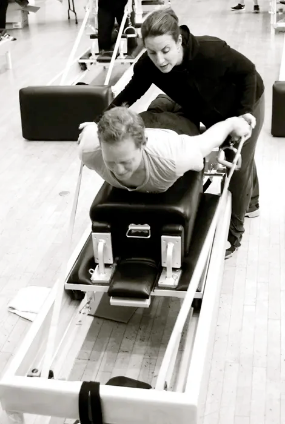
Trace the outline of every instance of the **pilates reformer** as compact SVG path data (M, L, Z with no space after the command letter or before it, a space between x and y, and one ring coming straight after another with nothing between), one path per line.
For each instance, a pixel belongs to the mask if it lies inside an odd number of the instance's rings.
M122 21L119 28L112 32L112 36L114 47L112 51L104 52L99 52L98 37L98 25L97 23L98 3L96 0L88 3L86 10L89 22L89 26L92 30L92 32L89 36L91 41L91 48L84 53L78 61L82 70L90 69L90 65L99 64L114 64L118 63L122 64L127 63L132 63L138 54L142 49L142 45L139 41L139 35L135 26L135 22L132 22L131 16L136 16L137 5L135 0L129 0L126 4ZM90 24L90 13L94 21L94 25Z
M218 155L218 160L224 167L222 172L214 166L208 166L208 175L222 177L221 189L215 194L203 193L203 172L188 172L175 183L166 193L152 194L125 192L103 184L90 209L92 231L88 228L74 252L69 257L69 248L74 224L82 172L81 163L67 234L61 277L57 282L39 315L28 333L0 383L0 398L5 415L0 424L26 424L25 414L39 415L37 423L55 423L51 417L58 417L56 423L64 423L66 419L81 420L81 424L89 424L97 422L120 424L128 422L159 424L196 424L203 409L206 392L223 268L225 249L231 212L231 196L228 188L232 174L240 166L242 146L245 140L241 139L237 149L231 145L223 148ZM152 296L177 297L183 301L162 360L155 386L151 388L147 383L118 376L104 384L67 380L73 363L93 320L88 314L90 306L100 292L108 292L110 304L150 308ZM183 354L176 378L175 388L170 389L183 329L188 325ZM226 161L223 157L224 149L230 149L234 154L233 162ZM200 305L195 305L195 299L200 299ZM82 301L70 300L71 296Z

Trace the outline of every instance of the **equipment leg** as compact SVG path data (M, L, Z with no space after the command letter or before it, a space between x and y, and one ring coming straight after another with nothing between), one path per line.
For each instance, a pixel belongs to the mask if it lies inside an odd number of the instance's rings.
M12 69L12 64L11 55L10 51L7 51L6 54L6 59L7 67L8 69Z
M75 10L75 7L74 0L71 0L72 2L72 9L71 7L70 0L69 0L68 1L68 19L70 19L70 12L74 13L75 17L75 23L78 24L77 14Z

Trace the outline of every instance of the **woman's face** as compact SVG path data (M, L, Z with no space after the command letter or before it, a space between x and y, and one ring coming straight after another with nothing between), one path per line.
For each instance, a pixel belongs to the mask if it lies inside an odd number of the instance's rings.
M166 34L159 36L151 37L147 37L144 42L149 57L155 65L161 72L166 73L170 72L173 68L173 67L182 63L183 58L182 39L180 34L177 43L170 34Z
M141 163L142 159L142 148L137 147L132 138L127 138L119 142L111 144L103 142L101 144L101 149L104 162L107 167L115 176L119 180L124 181L129 180L132 176L138 169Z

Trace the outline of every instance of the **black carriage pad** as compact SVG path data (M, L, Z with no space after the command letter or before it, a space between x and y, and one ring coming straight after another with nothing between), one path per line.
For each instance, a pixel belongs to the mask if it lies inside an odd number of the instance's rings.
M160 266L153 260L142 258L129 258L121 261L117 264L116 269L113 275L108 292L108 296L140 299L148 299L152 290L156 283L159 276Z
M203 183L203 172L188 171L183 177L179 178L173 186L163 193L158 193L154 194L150 193L130 192L126 190L115 188L106 183L101 188L92 204L90 211L93 232L100 232L101 227L100 223L108 223L111 227L113 251L114 256L123 257L143 257L148 251L148 257L154 259L160 257L161 247L160 248L162 231L163 226L171 224L181 225L184 229L184 254L187 254L189 247L195 219L202 191ZM146 224L150 225L151 238L127 238L126 235L130 224Z
M103 113L112 100L113 95L109 86L71 85L73 86L34 86L23 88L19 92L22 129L22 136L28 140L59 141L77 141L79 134L79 125L83 122L93 121L95 117Z

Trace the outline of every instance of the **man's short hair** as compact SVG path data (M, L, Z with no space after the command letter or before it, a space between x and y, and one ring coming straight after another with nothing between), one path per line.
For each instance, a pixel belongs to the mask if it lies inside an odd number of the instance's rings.
M124 106L119 107L115 107L105 112L100 120L98 124L98 136L100 143L103 142L112 144L123 140L127 138L132 138L136 146L139 147L146 143L145 134L145 128L144 123L141 117L136 113Z

